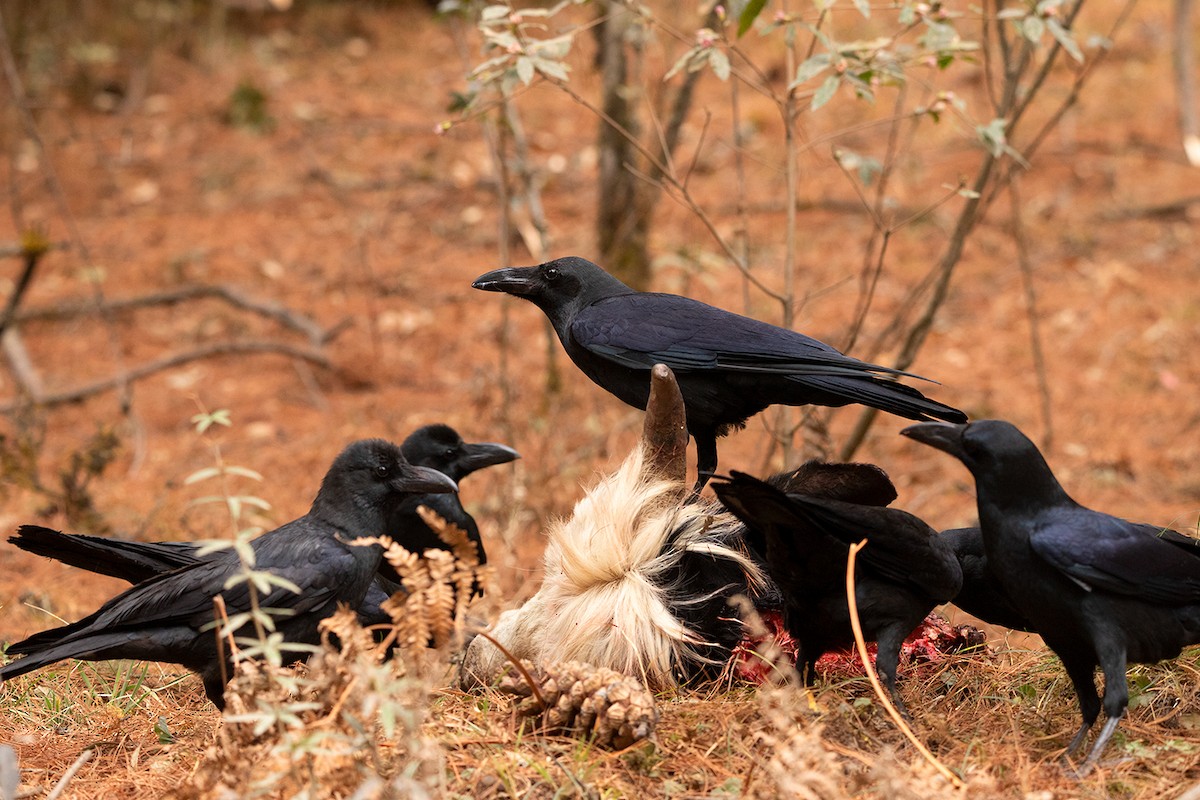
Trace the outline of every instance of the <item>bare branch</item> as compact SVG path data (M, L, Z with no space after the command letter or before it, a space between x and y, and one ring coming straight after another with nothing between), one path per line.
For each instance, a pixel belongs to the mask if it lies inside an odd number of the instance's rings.
M1052 405L1037 311L1037 295L1033 278L1029 245L1024 228L1023 212L1018 189L1019 181L1014 179L1009 186L1012 220L1012 233L1016 248L1025 296L1032 354L1038 386L1044 430L1042 448L1050 449L1053 439Z
M275 353L302 360L327 370L335 371L333 364L321 353L281 343L261 341L241 341L216 343L163 357L131 369L120 374L79 387L34 398L35 403L43 407L51 407L78 402L91 396L120 388L157 373L195 361L218 356L260 353ZM28 400L14 400L0 405L0 413L9 413L28 403Z
M57 304L53 307L33 309L18 313L16 321L64 321L94 313L115 315L161 305L172 305L198 299L211 298L221 300L234 307L254 313L272 320L286 328L304 334L315 347L327 344L347 327L351 321L348 317L328 329L322 328L311 318L297 313L277 303L250 298L236 289L226 285L191 285L135 297L103 301L99 303L89 301Z
M21 246L24 259L23 269L3 310L0 314L0 337L13 321L18 307L31 282L38 263L50 246L49 242L38 230L29 230L24 234Z

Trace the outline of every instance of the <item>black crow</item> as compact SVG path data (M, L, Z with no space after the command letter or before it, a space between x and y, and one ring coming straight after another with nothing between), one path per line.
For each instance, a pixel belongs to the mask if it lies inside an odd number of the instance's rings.
M434 424L420 428L409 435L400 446L409 463L434 469L459 482L472 473L487 467L510 462L521 457L516 450L499 443L466 443L453 428L443 424ZM464 530L477 547L481 564L486 562L486 554L475 519L463 508L459 494L433 494L406 498L388 521L392 537L410 551L419 553L431 548L445 549L446 545L438 535L427 526L417 513L418 506L424 505L452 524Z
M276 624L286 643L313 644L319 641L318 624L341 604L360 606L381 560L382 549L379 545L358 546L348 543L356 538L384 535L387 518L404 498L412 494L457 491L453 480L434 470L409 464L397 445L375 438L352 443L333 462L307 514L251 541L256 570L269 572L298 589L275 583L256 599L259 608L284 609ZM248 582L228 583L243 569L235 552L227 549L196 563L153 576L114 598L82 620L34 635L9 647L8 654L25 656L0 669L0 680L6 680L67 658L98 660L126 658L177 663L201 675L207 696L221 709L231 664L210 627L214 620L213 597L222 595L229 617L251 610Z
M855 596L865 639L878 642L876 666L896 705L907 714L895 682L901 643L937 605L950 601L961 587L962 571L947 542L920 519L901 510L783 492L767 483L734 471L730 480L713 486L722 503L746 524L748 544L761 552L765 568L783 596L785 625L800 647L798 659L810 680L815 663L825 652L854 643L846 594L845 577L849 546L866 538L867 542L856 563Z
M137 583L164 572L198 562L197 544L189 542L142 542L66 533L34 525L25 525L8 541L25 551L54 559L75 567ZM408 436L399 447L410 464L437 470L457 483L474 471L520 458L516 451L502 444L464 442L456 431L443 423L421 427ZM475 521L463 507L457 493L407 494L389 514L385 527L389 536L411 551L419 553L429 548L445 549L446 545L422 520L416 510L421 505L427 506L451 523L464 530L477 547L481 564L486 562L486 553ZM358 609L360 622L365 626L391 624L391 618L380 605L400 588L399 577L387 561L380 561L380 571Z
M994 574L989 569L981 529L976 526L943 531L940 536L948 542L959 561L963 574L963 583L959 592L952 601L955 606L985 622L1014 630L1031 631L1030 623L1014 604Z
M813 459L793 470L776 474L766 479L769 484L786 492L870 506L887 506L897 498L896 489L885 471L876 465L864 463L846 463L826 462Z
M685 401L687 426L697 445L698 491L714 472L718 464L716 439L772 404L841 406L857 402L910 419L966 421L964 413L927 398L913 388L880 376L916 376L854 359L808 336L672 294L637 292L592 263L579 257L565 257L536 266L494 270L475 279L474 288L511 294L530 300L547 315L569 357L595 383L634 407L645 408L650 385L649 370L658 362L673 369Z
M1184 535L1143 524L1132 523L1079 505L1067 495L1036 446L1010 422L984 419L967 425L923 424L908 427L901 433L957 457L973 474L987 566L1018 611L1062 661L1078 696L1083 722L1067 749L1067 756L1079 750L1103 706L1107 718L1085 762L1084 770L1094 765L1125 712L1128 700L1126 669L1128 662L1149 663L1177 656L1185 645L1200 642L1200 542ZM1094 671L1098 665L1104 673L1103 702L1095 689Z

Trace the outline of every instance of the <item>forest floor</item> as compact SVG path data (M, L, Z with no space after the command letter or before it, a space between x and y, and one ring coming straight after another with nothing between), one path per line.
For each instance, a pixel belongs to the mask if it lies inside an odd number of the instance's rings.
M566 514L596 476L614 468L636 442L642 416L586 381L545 337L541 313L525 303L471 290L471 279L498 265L496 172L478 119L437 132L479 49L467 28L433 18L423 6L332 3L256 19L186 48L169 36L150 50L28 84L44 149L38 149L10 108L1 139L12 154L0 244L34 224L71 246L46 255L21 306L27 311L211 285L284 309L333 335L319 350L326 367L276 353L227 355L190 362L131 383L127 409L115 390L75 403L9 413L0 424L5 460L0 532L31 521L66 528L58 476L103 428L119 441L114 460L85 486L103 527L140 540L224 536L229 524L184 479L216 458L261 472L264 482L237 488L270 501L261 523L268 528L304 513L328 464L348 441L377 435L398 441L422 423L447 422L470 440L502 440L522 452L521 461L468 478L462 498L480 523L498 584L489 611L516 604L535 588L546 521ZM1021 177L1019 210L1036 307L1032 313L1013 234L1013 205L1001 198L973 235L913 371L938 379L927 393L976 417L1005 417L1032 435L1076 500L1121 516L1195 532L1200 504L1200 172L1186 164L1176 132L1168 2L1141 3L1079 99ZM764 753L809 780L806 796L935 796L951 792L891 727L862 678L820 682L811 698L791 689L797 709L744 689L663 697L658 750L610 755L565 740L517 735L501 699L466 696L431 678L424 735L439 750L447 794L462 796L772 796L788 792ZM1036 638L991 631L989 657L956 657L918 671L903 685L918 736L981 797L1172 797L1200 780L1200 658L1192 651L1170 666L1134 669L1135 703L1102 769L1078 783L1056 761L1078 722L1069 683ZM65 797L182 796L213 751L222 722L194 679L169 666L149 668L118 703L112 668L75 665L0 687L1 740L17 747L24 790L48 790L85 749L94 752L68 786ZM314 346L305 335L211 297L115 314L22 322L19 337L44 394L68 390L179 352L234 340ZM797 328L840 347L853 317L870 221L846 175L829 163L825 126L846 149L878 153L880 139L856 129L848 98L803 129L797 253ZM595 116L545 82L518 97L550 228L551 254L594 256ZM666 199L655 207L655 286L777 322L780 311L727 266L695 213ZM974 522L973 484L958 462L896 435L905 420L878 418L855 458L884 466L901 492L897 504L943 529ZM3 546L0 562L0 643L88 613L122 586ZM896 233L855 355L890 364L898 337L889 328L942 252L962 201L958 197ZM779 122L768 100L742 97L755 274L778 291L784 243ZM706 74L681 143L695 193L725 236L737 229L728 85ZM949 120L898 156L893 200L902 208L924 209L975 168L979 150ZM783 466L773 411L721 442L721 467L761 474ZM261 88L269 121L261 130L230 123L239 84ZM190 419L201 410L229 409L233 426L198 436ZM845 408L823 418L836 451L858 415ZM599 82L580 58L571 85L595 98ZM1029 320L1037 319L1047 379L1038 378ZM0 370L0 405L18 398L15 373ZM1046 92L1061 101L1073 73L1064 67ZM1087 30L1105 32L1116 11L1101 7ZM964 68L956 93L971 97L980 83ZM18 261L0 274L0 295L9 296ZM548 389L546 359L555 359L562 387ZM783 57L758 44L769 75ZM514 236L512 263L534 263ZM98 108L115 85L117 111ZM51 166L62 194L47 188Z

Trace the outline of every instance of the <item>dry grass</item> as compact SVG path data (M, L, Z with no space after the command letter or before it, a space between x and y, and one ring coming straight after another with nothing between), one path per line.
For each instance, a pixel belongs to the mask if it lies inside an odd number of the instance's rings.
M513 698L494 689L470 695L451 688L450 648L379 664L365 644L352 644L302 668L274 670L251 666L231 686L229 718L222 724L192 678L181 680L153 665L131 692L115 676L114 665L63 667L4 684L0 698L23 769L23 790L48 789L87 747L95 753L73 780L65 797L171 796L184 798L267 797L656 797L941 798L960 794L907 744L874 700L866 678L823 676L810 691L796 686L685 690L659 695L656 739L612 753L571 737L544 735L513 711ZM1132 707L1100 769L1081 780L1059 762L1060 752L1078 723L1074 697L1057 660L1041 647L955 656L907 670L902 685L918 737L964 781L968 797L1173 797L1200 774L1200 652L1193 649L1174 663L1131 669ZM174 741L161 742L156 727L170 731Z

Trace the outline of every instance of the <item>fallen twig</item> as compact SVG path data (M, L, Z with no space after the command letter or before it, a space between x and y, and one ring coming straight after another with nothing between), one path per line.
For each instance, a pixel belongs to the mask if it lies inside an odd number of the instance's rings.
M1163 218L1186 217L1191 206L1200 204L1200 195L1195 195L1161 203L1120 209L1098 215L1100 221L1116 221L1147 218Z
M100 380L77 388L32 398L41 407L50 407L77 402L91 396L122 387L153 374L194 361L217 356L254 353L276 353L305 361L328 370L336 369L326 356L318 352L282 343L261 341L241 341L216 343L161 358L131 369L118 375ZM14 400L0 405L0 413L9 413L24 404L24 400Z
M191 285L135 297L116 299L102 302L86 301L57 304L53 307L26 310L16 315L17 321L58 321L72 319L92 313L113 314L124 313L160 305L171 305L197 299L211 298L222 300L230 305L270 319L287 328L304 334L315 347L325 345L346 328L350 322L348 318L327 329L321 327L313 320L276 303L250 298L236 289L225 285Z
M867 650L856 603L854 574L857 553L869 543L864 540L856 544L850 546L846 572L846 592L850 619L856 646L868 678L879 700L899 730L918 750L925 759L956 788L964 788L963 782L937 759L916 736L895 707L879 681Z
M45 800L57 800L63 793L71 781L77 773L92 757L94 753L94 749L88 748L83 751L66 771L58 782L54 787L47 795Z

